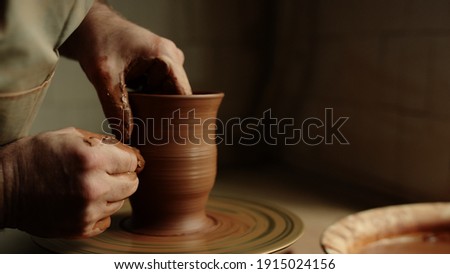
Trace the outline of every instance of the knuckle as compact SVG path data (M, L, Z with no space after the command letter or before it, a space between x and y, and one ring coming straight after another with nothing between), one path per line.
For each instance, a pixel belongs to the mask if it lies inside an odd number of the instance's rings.
M96 64L97 71L98 75L102 77L107 78L111 77L110 73L112 68L112 66L110 62L106 61L97 61Z
M101 218L103 219L96 218L92 215L93 216L87 216L84 221L82 229L80 231L80 237L83 238L87 238L95 236L101 233L111 226L111 217Z
M124 199L130 196L137 191L138 186L139 184L139 180L136 174L137 173L129 173L131 174L129 179L128 180L127 184L124 185L122 191L125 195Z
M115 67L112 60L106 56L102 56L92 61L91 65L84 69L88 72L87 74L94 85L100 85L104 83L108 83L112 82L113 78L113 72L115 68Z
M76 128L72 126L68 127L64 129L60 130L62 131L66 131L70 133L78 133L78 132L77 128Z
M179 48L177 52L181 63L182 64L183 64L185 60L185 56L183 51L180 49Z
M176 45L172 40L167 39L163 37L159 37L157 41L157 46L160 52L165 52L169 54L169 55L178 54L178 51L180 51Z
M79 220L78 224L79 228L77 232L78 235L77 238L87 238L93 236L92 233L92 225L93 221L90 215L85 214L81 220Z
M163 37L161 42L163 47L164 47L170 50L176 50L178 49L175 43L171 40L164 38Z
M76 146L72 152L72 156L74 160L80 169L81 171L86 172L98 168L101 162L99 160L96 154L91 151L84 146Z
M85 180L84 185L85 192L84 194L84 198L85 198L87 203L95 204L96 203L103 197L104 197L108 190L104 188L102 183L96 180Z
M60 129L54 132L54 133L59 134L65 134L74 135L78 135L79 133L78 129L72 126L68 127L65 128L61 129Z
M139 184L139 180L136 175L136 179L133 182L131 189L131 193L130 196L136 192L138 188Z

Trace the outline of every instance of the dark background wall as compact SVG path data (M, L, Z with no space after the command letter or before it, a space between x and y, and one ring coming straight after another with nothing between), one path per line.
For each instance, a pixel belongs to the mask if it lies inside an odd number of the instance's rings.
M268 0L222 1L200 0L110 0L111 5L129 19L173 41L184 51L186 58L185 67L194 90L221 90L226 94L219 116L224 122L232 118L261 118L269 108L274 118L291 118L298 129L310 116L325 120L325 108L331 108L335 119L339 117L350 117L340 129L350 144L346 145L323 143L313 146L301 142L296 145L286 145L282 135L276 146L261 142L253 146L238 145L237 141L244 135L238 131L233 133L234 145L220 145L220 165L223 170L231 167L280 165L293 172L309 171L346 184L388 193L413 200L446 200L450 198L449 166L450 158L450 1L402 0L393 1L381 0ZM73 125L93 131L100 131L103 115L94 91L76 63L62 59L47 98L35 124L33 132L55 129ZM323 127L311 134L325 134Z

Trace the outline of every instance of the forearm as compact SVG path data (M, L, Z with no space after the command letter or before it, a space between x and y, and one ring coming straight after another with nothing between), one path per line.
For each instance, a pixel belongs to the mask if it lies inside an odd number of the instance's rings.
M13 216L15 213L16 207L12 201L12 196L15 191L13 190L14 183L13 181L15 169L15 163L14 158L12 154L17 150L15 142L7 145L0 148L0 229L7 228L15 228L15 222Z
M96 0L93 4L86 16L80 25L61 46L59 49L60 54L65 57L79 61L82 58L86 58L89 51L83 50L84 47L94 47L98 46L99 42L98 40L100 36L98 34L99 31L103 32L104 31L110 29L111 24L115 24L119 21L124 19L119 16L105 1L100 0Z
M4 213L6 209L5 208L5 201L4 203L5 198L4 183L3 169L0 163L0 229L2 229L6 227L5 220L5 213Z

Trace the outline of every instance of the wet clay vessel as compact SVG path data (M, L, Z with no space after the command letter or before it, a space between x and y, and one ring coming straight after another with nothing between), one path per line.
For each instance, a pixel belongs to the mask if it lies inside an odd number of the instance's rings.
M303 224L300 218L286 210L269 204L265 201L261 202L243 200L232 197L208 197L215 182L216 173L217 151L215 140L216 114L224 94L218 93L183 95L154 95L130 93L129 99L135 120L131 144L139 149L146 162L144 169L139 175L139 187L120 211L113 215L111 227L96 237L78 240L33 238L37 244L51 251L61 253L151 253L155 254L168 253L268 253L283 252L303 234Z
M129 98L134 117L134 128L131 140L131 145L139 149L146 162L145 168L139 175L140 184L136 192L130 199L132 210L132 218L125 223L125 227L135 233L150 235L182 235L206 230L214 225L214 221L206 216L206 206L210 192L214 184L216 175L217 151L215 140L215 132L217 112L224 93L208 93L189 95L165 95L130 93Z

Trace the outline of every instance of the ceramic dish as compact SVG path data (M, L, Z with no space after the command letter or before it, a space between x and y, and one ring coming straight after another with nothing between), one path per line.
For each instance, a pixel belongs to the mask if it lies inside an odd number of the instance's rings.
M407 204L373 209L353 214L344 218L326 229L321 238L321 246L326 253L353 253L390 254L394 253L398 254L413 253L419 254L428 253L450 253L450 203L422 203L418 204Z

